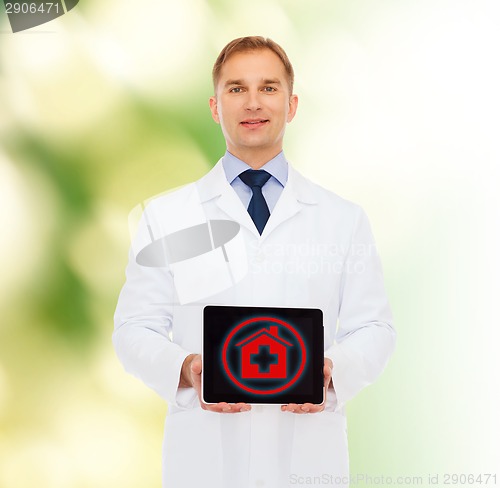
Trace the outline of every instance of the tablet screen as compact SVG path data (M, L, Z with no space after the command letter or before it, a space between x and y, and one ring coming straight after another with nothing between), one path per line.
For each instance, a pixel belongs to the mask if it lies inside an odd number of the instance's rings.
M254 404L323 403L323 377L324 343L322 313L319 309L261 307L206 306L204 310L203 325L203 363L202 386L203 400L207 403L227 402L232 403L242 402Z

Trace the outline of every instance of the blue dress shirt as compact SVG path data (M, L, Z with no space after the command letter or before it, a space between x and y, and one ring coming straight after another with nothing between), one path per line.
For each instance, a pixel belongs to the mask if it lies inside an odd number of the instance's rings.
M288 179L288 163L282 150L280 153L260 168L271 174L271 177L262 188L262 192L271 214ZM252 168L247 164L230 153L227 150L222 160L222 164L228 181L239 197L245 208L248 208L252 195L252 190L238 176L243 172Z

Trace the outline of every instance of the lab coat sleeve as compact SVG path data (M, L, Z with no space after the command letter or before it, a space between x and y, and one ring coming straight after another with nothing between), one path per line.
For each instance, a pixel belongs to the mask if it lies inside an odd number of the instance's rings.
M184 360L190 353L172 341L170 335L172 328L172 305L175 295L173 279L168 267L147 267L137 264L131 249L126 274L126 280L119 297L114 319L115 325L113 336L113 343L117 354L126 371L137 377L156 392L169 403L182 408L183 390L178 388L181 369Z
M358 207L358 213L352 234L350 246L346 256L341 279L338 324L334 344L326 350L325 355L333 361L332 379L337 399L336 410L342 409L346 402L375 380L383 371L395 347L396 334L392 324L393 320L384 287L381 265L367 217L363 210Z

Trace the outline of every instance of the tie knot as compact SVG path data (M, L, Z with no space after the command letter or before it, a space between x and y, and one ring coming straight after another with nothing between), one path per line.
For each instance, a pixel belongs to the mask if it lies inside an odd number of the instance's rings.
M263 170L254 170L250 169L245 171L239 175L240 179L248 186L252 188L255 187L262 188L266 182L270 179L271 175L267 171Z

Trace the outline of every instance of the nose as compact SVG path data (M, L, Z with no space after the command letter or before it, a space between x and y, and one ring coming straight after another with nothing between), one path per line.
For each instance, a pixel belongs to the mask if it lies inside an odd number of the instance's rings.
M260 110L261 108L261 103L259 95L259 92L255 90L250 90L247 92L247 96L245 100L245 109L248 111L253 111Z

